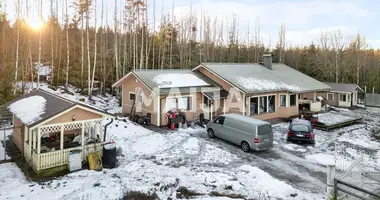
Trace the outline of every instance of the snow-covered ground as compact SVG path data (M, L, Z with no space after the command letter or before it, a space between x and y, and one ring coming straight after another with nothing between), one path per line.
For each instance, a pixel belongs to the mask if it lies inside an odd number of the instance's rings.
M114 169L105 169L101 172L85 170L75 172L48 182L39 183L26 180L23 174L14 163L0 164L0 199L57 199L119 199L128 191L140 191L146 194L155 192L160 199L176 198L178 188L185 187L197 195L193 199L206 199L225 200L230 198L225 197L211 198L211 194L222 194L226 196L241 195L240 198L261 199L314 199L318 200L325 199L326 165L335 162L335 157L344 164L351 164L361 156L368 170L380 171L380 143L373 138L372 132L380 130L380 111L365 111L357 110L355 114L362 116L367 125L363 124L354 125L328 132L314 129L316 142L315 146L286 142L288 123L282 123L273 126L275 147L268 151L262 152L244 153L239 147L216 138L212 139L208 138L205 130L200 128L192 129L181 129L173 132L169 131L152 132L127 120L116 120L107 128L107 138L116 142L117 146L122 148L122 156L118 157L120 165ZM347 145L346 152L339 157L335 153L335 145ZM109 104L101 101L95 105L105 109ZM342 169L345 165L339 165L337 169ZM363 150L368 153L362 155Z

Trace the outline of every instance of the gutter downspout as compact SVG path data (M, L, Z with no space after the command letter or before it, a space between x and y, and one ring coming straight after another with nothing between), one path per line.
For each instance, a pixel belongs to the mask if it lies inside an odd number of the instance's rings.
M107 128L112 122L113 124L113 120L115 119L111 118L111 121L105 125L104 131L103 142L107 141L106 140L106 136Z

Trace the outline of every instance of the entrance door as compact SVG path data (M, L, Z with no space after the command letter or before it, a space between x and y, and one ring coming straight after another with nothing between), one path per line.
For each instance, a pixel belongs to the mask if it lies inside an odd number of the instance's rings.
M205 95L202 96L203 102L204 109L203 107L204 112L204 116L206 120L211 120L211 103L209 98Z

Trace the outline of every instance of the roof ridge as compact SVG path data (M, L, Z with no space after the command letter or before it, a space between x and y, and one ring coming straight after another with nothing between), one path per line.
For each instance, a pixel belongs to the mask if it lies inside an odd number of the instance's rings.
M62 97L56 94L50 92L40 88L36 90L39 91L40 91L46 94L54 97L60 99L69 103L75 104L75 101L69 99L64 97Z

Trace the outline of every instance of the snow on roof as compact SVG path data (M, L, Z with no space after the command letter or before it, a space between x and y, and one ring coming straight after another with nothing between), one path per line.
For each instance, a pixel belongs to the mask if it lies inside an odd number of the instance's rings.
M185 73L181 74L177 73L169 73L167 74L162 74L156 75L153 79L153 81L157 84L159 88L163 88L180 87L202 86L206 86L210 85L195 75L193 74Z
M236 78L236 82L244 87L245 89L250 90L269 91L278 91L283 90L295 92L304 90L300 87L296 85L292 85L272 80L255 78L251 77L247 77L237 76Z
M8 106L8 108L17 118L21 120L21 122L27 125L33 124L35 122L43 118L40 116L45 113L46 107L46 100L43 96L35 95L37 96L33 96L22 99L13 103Z

